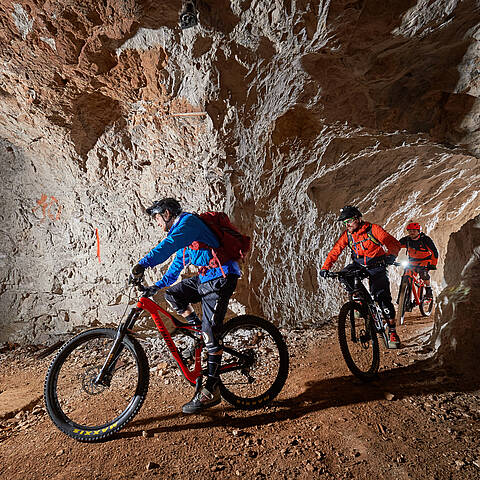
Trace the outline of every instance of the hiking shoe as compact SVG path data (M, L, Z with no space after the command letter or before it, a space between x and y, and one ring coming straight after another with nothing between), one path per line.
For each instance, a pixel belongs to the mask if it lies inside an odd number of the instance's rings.
M396 331L393 331L389 333L389 337L388 348L395 349L399 348L400 346L400 339Z
M191 414L196 413L219 404L221 401L220 390L218 386L211 392L204 387L199 393L195 395L191 401L183 405L182 409L183 413Z

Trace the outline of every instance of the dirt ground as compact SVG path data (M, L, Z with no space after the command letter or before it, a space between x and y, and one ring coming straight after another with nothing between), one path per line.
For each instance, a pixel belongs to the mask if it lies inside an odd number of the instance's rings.
M138 416L125 429L108 441L97 444L84 444L71 439L56 429L45 412L42 395L43 379L53 355L39 361L34 348L18 348L0 353L0 475L6 479L149 479L153 478L202 479L328 478L333 479L480 479L480 384L473 385L465 378L451 378L430 367L423 347L432 321L412 314L399 330L404 347L397 351L382 350L381 371L378 380L364 385L349 373L342 359L333 323L315 330L285 332L291 354L291 367L288 381L278 398L268 408L251 412L235 410L224 402L201 415L188 416L181 413L181 405L193 395L193 389L170 368L153 369L147 399Z

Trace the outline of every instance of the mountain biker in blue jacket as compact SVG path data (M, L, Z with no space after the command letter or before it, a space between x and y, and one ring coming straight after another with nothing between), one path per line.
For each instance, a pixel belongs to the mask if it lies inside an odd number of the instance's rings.
M145 296L152 296L161 288L169 287L165 293L165 298L175 311L191 323L201 325L202 331L208 354L208 374L204 388L182 407L183 413L195 413L218 404L221 400L219 386L219 370L223 353L218 340L218 334L226 314L230 298L234 292L241 272L237 261L227 260L221 267L211 268L209 264L213 257L211 249L193 249L189 247L194 242L201 242L215 249L219 246L219 241L210 228L196 215L184 212L176 199L165 198L154 203L145 211L156 220L167 236L134 266L130 275L130 280L135 283L141 280L146 269L163 263L175 254L174 260L163 277L146 291ZM189 264L200 267L199 274L171 286L178 278L182 270ZM202 321L198 318L191 304L202 302Z

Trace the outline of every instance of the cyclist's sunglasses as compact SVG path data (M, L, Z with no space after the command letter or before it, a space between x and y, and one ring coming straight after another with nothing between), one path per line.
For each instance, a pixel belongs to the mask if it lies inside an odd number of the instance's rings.
M342 221L345 226L347 226L352 223L358 218L355 217L351 217L353 218L346 219Z

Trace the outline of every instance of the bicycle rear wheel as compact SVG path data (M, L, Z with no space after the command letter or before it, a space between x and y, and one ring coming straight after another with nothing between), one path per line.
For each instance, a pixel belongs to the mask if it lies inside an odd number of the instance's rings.
M379 369L380 357L379 346L377 334L369 313L356 302L351 301L343 305L340 311L338 319L338 334L341 351L345 361L350 371L361 380L366 381L372 380L376 375Z
M410 284L407 278L403 276L400 286L400 290L398 304L398 310L397 317L401 325L405 324L404 323L405 315L409 308L410 300L411 295Z
M419 294L420 298L419 310L420 310L422 316L430 316L432 312L434 304L434 301L433 296L429 298L425 296L425 288L421 286Z
M220 374L220 389L222 397L237 408L246 409L255 409L263 406L274 399L282 389L288 376L289 358L287 346L279 330L271 323L261 318L250 315L242 315L229 321L224 325L221 337L224 349Z
M47 373L44 388L44 394L47 411L55 424L60 430L76 440L86 442L95 442L103 440L118 431L138 413L147 393L149 381L149 371L147 358L140 344L133 338L126 335L122 341L122 347L109 380L102 385L95 382L96 378L107 358L116 336L116 330L107 328L99 328L86 331L76 336L63 346L52 362Z

